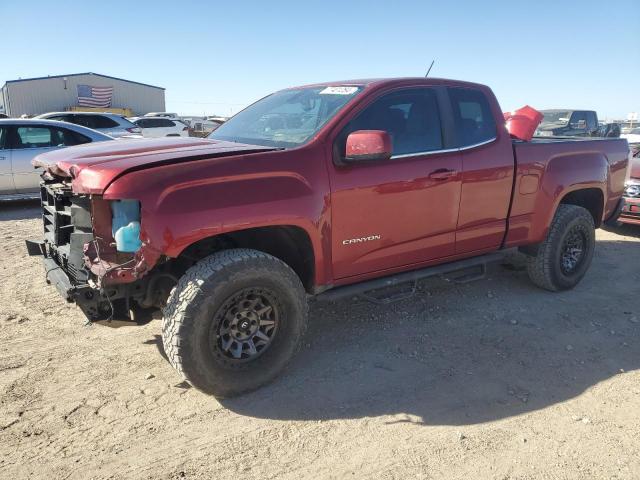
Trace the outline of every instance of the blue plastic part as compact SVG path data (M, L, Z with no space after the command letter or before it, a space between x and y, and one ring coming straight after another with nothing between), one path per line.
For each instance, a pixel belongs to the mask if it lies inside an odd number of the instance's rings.
M116 232L114 237L116 242L116 249L120 252L124 252L133 253L139 250L142 244L140 237L140 223L134 220L127 225L119 228Z
M142 244L140 237L140 203L136 200L116 200L111 203L112 215L112 233L116 243L116 248L118 252L134 253L139 250Z

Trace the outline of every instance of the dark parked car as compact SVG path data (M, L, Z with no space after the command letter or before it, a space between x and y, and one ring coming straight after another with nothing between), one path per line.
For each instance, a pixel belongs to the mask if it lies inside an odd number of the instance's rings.
M596 111L586 110L552 109L553 110L541 110L544 117L541 123L535 132L536 136L566 136L573 137L577 136L596 137L603 137L616 138L620 136L620 128L618 124L610 124L600 125Z

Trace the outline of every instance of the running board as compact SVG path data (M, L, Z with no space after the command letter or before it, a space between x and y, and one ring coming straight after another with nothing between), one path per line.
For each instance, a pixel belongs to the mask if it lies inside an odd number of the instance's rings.
M453 278L446 277L445 279L454 283L459 284L463 284L473 282L485 278L487 269L486 263L481 263L483 264L477 265L478 271L475 273L466 273L460 276Z
M507 256L518 250L510 248L475 257L401 273L339 287L335 287L317 295L316 300L321 301L335 301L347 297L360 295L369 300L374 299L374 303L387 304L395 300L391 298L387 299L372 296L367 293L378 289L395 286L409 282L413 282L412 294L415 292L415 285L417 281L431 277L444 275L476 267L481 268L478 274L465 275L450 280L457 283L462 283L483 278L486 272L486 265L502 261ZM400 296L397 300L409 298L409 296Z

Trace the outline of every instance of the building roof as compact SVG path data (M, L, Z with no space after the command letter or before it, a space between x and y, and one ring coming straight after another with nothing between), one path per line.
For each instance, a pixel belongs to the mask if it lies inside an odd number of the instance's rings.
M7 84L12 83L23 82L37 80L44 80L54 78L61 78L78 76L89 75L93 75L126 82L145 86L159 89L164 90L166 88L138 82L116 77L105 75L100 74L92 72L85 72L83 73L78 73L63 75L56 75L41 77L28 78L24 79L10 80L6 81Z

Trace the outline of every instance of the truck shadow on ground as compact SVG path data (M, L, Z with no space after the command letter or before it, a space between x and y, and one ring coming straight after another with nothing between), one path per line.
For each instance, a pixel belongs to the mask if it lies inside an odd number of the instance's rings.
M417 296L400 304L384 307L348 300L328 305L312 304L309 329L305 346L286 373L272 384L248 395L220 401L224 406L239 414L263 418L289 420L326 420L388 415L390 423L409 422L433 425L466 425L501 419L544 408L574 397L600 382L640 367L640 298L637 287L640 280L637 264L621 266L620 258L638 258L640 246L637 242L601 241L591 270L580 285L572 291L559 293L546 292L533 287L522 269L491 268L487 281L461 286L427 282Z
M603 227L606 231L617 234L636 238L640 238L640 225L630 224L623 224L613 227L605 226Z
M255 392L234 399L220 400L223 405L236 413L254 417L287 420L324 420L387 416L389 423L406 422L430 425L466 425L501 419L544 408L574 398L598 383L640 367L640 271L637 260L640 250L638 241L599 241L593 265L583 282L573 291L558 293L543 292L531 285L522 269L491 267L488 280L460 286L434 281L425 282L415 297L400 303L382 307L351 299L332 304L312 303L309 328L305 343L289 369L273 383ZM40 208L36 201L0 205L0 222L40 218ZM640 239L640 227L625 225L608 231ZM160 335L146 342L164 355Z
M0 201L0 221L6 221L23 220L41 218L42 212L39 200L20 200L16 201Z

